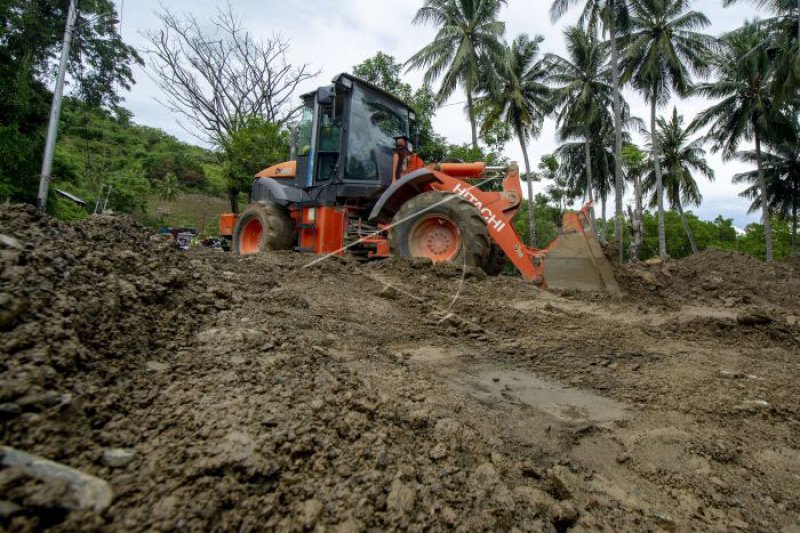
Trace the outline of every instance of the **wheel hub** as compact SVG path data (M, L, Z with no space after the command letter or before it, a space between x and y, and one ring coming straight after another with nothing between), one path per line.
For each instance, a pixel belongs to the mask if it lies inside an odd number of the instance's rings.
M259 252L261 248L261 242L263 231L263 227L259 219L254 218L246 222L246 223L241 232L239 243L239 250L242 255L246 255L255 254Z
M448 218L441 215L433 215L419 220L412 229L409 236L409 247L413 256L428 258L435 262L439 262L452 260L458 252L461 245L461 238L457 226Z

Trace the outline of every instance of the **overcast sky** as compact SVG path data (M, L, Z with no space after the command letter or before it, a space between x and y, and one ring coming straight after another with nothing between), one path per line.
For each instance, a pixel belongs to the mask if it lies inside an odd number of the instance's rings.
M252 33L268 36L278 32L292 41L291 60L295 63L309 63L322 73L299 91L298 95L328 82L338 73L351 70L353 66L382 50L402 62L433 38L435 30L429 27L411 26L411 20L423 0L394 1L386 0L231 0L231 4ZM564 26L575 23L579 10L574 10L557 23L551 23L548 10L551 0L510 0L500 16L506 23L508 40L521 33L544 36L543 52L565 54L562 32ZM139 48L145 44L142 32L160 26L155 14L165 4L175 13L190 12L200 20L211 19L221 2L206 0L173 0L163 4L157 0L114 0L121 11L121 31L125 40ZM712 183L698 177L705 202L696 212L703 218L712 219L720 214L733 219L738 228L757 220L757 216L747 214L748 202L737 197L740 188L731 184L731 176L745 168L737 162L723 163L719 156L710 154L709 159L716 172L716 180ZM126 97L126 105L133 113L138 123L161 128L189 142L196 142L156 100L160 93L141 68L135 71L137 83ZM757 14L751 4L744 2L727 9L722 7L722 0L695 0L694 9L703 10L711 21L710 33L718 34L734 29ZM468 142L470 138L468 121L461 104L465 96L457 91L447 106L440 109L434 120L435 129L454 143ZM543 154L551 153L557 146L553 121L548 121L540 137L528 148L533 166ZM689 121L709 103L699 99L680 100L676 98L662 113L670 113L674 104ZM635 93L627 89L625 94L634 115L649 120L649 109ZM521 151L515 140L505 147L505 156L521 162ZM407 81L418 87L423 76L418 71L406 74ZM537 184L540 189L547 184Z

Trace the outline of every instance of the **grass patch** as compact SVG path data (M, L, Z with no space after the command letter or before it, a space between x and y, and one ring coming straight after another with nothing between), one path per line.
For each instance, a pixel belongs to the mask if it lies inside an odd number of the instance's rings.
M193 227L202 235L209 236L216 236L219 232L219 215L230 211L230 205L228 199L204 194L193 193L191 194L182 194L173 202L166 201L156 196L148 196L146 213L139 217L143 223L154 228L165 227Z

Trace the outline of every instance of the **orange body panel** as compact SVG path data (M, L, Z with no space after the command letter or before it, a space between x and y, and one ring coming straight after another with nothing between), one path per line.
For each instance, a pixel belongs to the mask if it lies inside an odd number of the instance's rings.
M219 233L221 236L225 236L229 237L233 235L237 220L238 219L238 215L234 213L225 213L220 216L219 227Z
M371 258L387 258L391 256L391 251L386 237L379 235L376 235L361 239L361 243L368 245L372 244L376 246L376 250L369 252L368 257Z
M286 161L267 168L255 175L256 178L294 178L296 174L296 161Z
M483 176L487 166L485 162L477 162L475 163L438 163L428 166L431 170L443 173L451 177L464 178L479 178Z
M344 246L345 235L347 227L347 209L339 207L306 207L300 212L301 222L299 226L299 244L301 249L313 251L318 254L326 254L345 255Z

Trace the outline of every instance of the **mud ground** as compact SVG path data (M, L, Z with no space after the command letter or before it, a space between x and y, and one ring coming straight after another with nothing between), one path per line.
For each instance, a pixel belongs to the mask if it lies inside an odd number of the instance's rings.
M7 530L206 530L357 531L382 529L473 530L799 531L800 523L800 264L786 261L770 266L736 254L709 251L688 259L619 269L624 296L541 291L513 277L488 278L480 272L403 260L366 263L336 257L311 264L315 257L286 253L244 258L209 250L179 253L126 218L97 217L76 225L61 224L26 207L2 206L0 218L0 444L51 459L110 482L115 497L103 511L81 509L63 483L37 479L17 467L0 469L0 528Z

